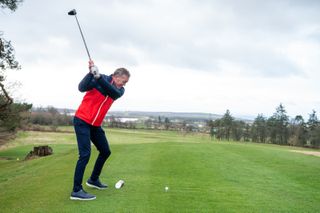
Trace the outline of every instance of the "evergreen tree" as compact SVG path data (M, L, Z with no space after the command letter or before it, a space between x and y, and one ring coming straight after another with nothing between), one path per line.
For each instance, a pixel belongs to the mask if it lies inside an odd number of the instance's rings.
M223 138L227 140L230 140L232 127L233 122L234 118L231 115L229 110L227 110L223 117L221 119L221 123Z
M316 112L314 109L310 115L309 113L309 118L307 124L309 130L313 130L319 125L319 121L317 117Z
M288 130L289 118L286 114L286 111L283 105L281 104L276 108L276 112L273 115L273 116L268 119L268 126L270 141L273 143L277 144L284 145L288 143Z
M313 111L309 116L309 118L307 124L308 138L309 144L313 147L320 147L320 123L317 117L316 112L314 109Z
M251 130L251 135L252 139L254 142L265 143L267 138L267 123L265 118L262 114L258 114L258 115L255 119L252 125Z

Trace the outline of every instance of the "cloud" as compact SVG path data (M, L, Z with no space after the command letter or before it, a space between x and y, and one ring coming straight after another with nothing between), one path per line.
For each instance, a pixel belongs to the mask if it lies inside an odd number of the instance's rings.
M274 77L279 76L301 75L302 70L281 51L294 41L311 35L301 35L301 31L315 23L314 16L320 17L315 13L320 6L313 1L315 7L310 9L306 4L299 4L293 1L270 1L266 2L254 1L246 1L242 2L234 1L219 2L215 1L179 1L175 2L161 1L152 1L142 4L135 1L129 4L125 1L112 1L112 4L99 5L95 6L95 13L87 16L85 14L81 17L89 17L85 23L87 27L88 37L94 37L94 42L89 42L98 55L107 55L109 60L119 60L119 54L124 56L122 60L129 64L144 64L146 60L150 62L200 70L205 71L220 72L221 63L237 64L240 70L244 70L248 74ZM131 52L139 52L142 57L136 58ZM106 49L106 45L113 48L114 54Z

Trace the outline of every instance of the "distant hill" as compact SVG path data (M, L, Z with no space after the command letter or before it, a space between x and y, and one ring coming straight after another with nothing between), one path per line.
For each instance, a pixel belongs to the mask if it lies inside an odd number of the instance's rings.
M137 118L141 119L156 118L160 117L163 118L165 117L171 119L169 120L176 119L199 121L214 120L219 119L223 117L223 115L209 113L189 112L159 112L139 111L109 111L107 115L107 117L113 116L117 117L128 118ZM72 115L74 114L76 110L72 109L58 109L59 112L62 113L68 112L67 113ZM249 118L246 117L242 118L234 118L238 120L249 121L247 122L253 121Z
M110 116L123 117L133 118L152 117L156 118L160 116L161 117L166 117L170 119L176 119L195 120L214 120L222 117L222 115L207 113L198 113L178 112L154 112L136 111L111 111L107 114Z

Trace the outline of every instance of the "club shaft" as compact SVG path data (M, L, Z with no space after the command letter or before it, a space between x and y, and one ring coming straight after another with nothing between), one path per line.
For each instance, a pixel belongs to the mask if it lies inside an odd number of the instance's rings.
M81 36L85 46L89 59L90 61L91 59L91 58L87 45L85 40L84 37L83 33L78 20L76 14L75 16L77 23L78 26L81 34Z

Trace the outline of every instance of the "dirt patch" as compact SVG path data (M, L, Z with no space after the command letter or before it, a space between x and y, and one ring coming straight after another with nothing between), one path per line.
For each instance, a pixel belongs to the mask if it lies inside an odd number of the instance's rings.
M301 154L311 155L315 156L320 157L320 152L312 151L303 151L295 150L291 150L292 152L303 153Z

